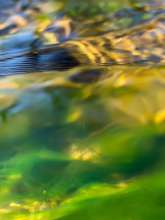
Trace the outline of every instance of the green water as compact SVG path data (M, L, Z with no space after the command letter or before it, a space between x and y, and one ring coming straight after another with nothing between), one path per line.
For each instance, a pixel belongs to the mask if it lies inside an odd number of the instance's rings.
M87 69L93 72L97 67L86 66L68 71L13 76L0 79L0 215L0 219L5 220L114 220L165 220L165 106L165 67L116 66L103 68L106 78L94 83L74 83L69 80L71 75Z
M0 138L1 159L0 170L0 198L1 204L0 213L1 219L46 219L50 220L59 219L135 219L164 219L165 215L164 208L165 203L164 198L165 190L164 159L165 129L164 122L165 118L164 101L164 94L165 72L164 68L126 67L112 67L106 69L108 78L92 84L78 84L70 83L68 79L72 71L28 75L24 76L17 76L1 79L1 94L0 98L2 111L1 115ZM75 69L76 73L81 69Z

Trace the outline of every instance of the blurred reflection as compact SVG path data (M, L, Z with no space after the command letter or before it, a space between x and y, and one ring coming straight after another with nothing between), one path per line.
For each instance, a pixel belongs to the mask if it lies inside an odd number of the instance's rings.
M164 66L143 65L105 66L100 67L92 65L87 65L64 71L52 71L40 73L32 73L0 78L0 219L7 220L53 220L57 219L64 220L105 220L114 219L130 220L165 219L164 209L165 179L164 170L165 164L164 160L165 130L165 70ZM24 27L14 29L15 33L27 30L22 34L12 36L14 40L10 41L10 36L1 41L1 57L5 56L4 51L9 50L14 55L20 45L26 43L26 49L36 37L41 36L45 44L61 42L76 38L97 35L109 31L117 34L119 29L125 30L131 26L148 20L158 12L164 14L160 1L152 1L149 5L133 1L92 1L85 2L63 1L52 1L50 6L48 1L44 1L44 6L38 1L33 1L33 6L38 6L39 10L35 8L35 13L30 15L30 19ZM24 7L23 14L27 14L26 1L21 2L17 5L12 1L8 1L10 7L4 2L6 13L0 12L4 17L9 16L11 4L19 14L20 7ZM79 16L72 24L70 17L75 18L78 12ZM52 30L59 34L56 39L52 34ZM61 23L64 28L64 33L59 31ZM87 11L89 4L93 6L92 11ZM126 9L121 9L121 2L125 5ZM110 9L117 12L112 15ZM145 16L149 10L149 18ZM21 36L26 36L20 42ZM75 25L82 21L82 25ZM53 23L55 16L57 21ZM126 8L131 5L131 9ZM67 29L69 24L71 29Z

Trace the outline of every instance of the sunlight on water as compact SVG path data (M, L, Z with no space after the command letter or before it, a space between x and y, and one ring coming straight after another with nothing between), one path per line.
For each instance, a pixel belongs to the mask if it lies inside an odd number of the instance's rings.
M158 14L164 15L163 0L154 0L145 6L145 1L120 0L116 1L103 0L77 1L54 0L50 1L34 0L35 10L26 14L27 1L24 1L13 10L9 10L17 3L13 0L3 1L3 7L6 11L0 10L0 150L0 220L156 220L165 220L165 149L165 67L159 63L164 59L163 44L161 40L164 36L161 27L164 23L159 24L155 32L147 36L151 37L157 35L159 44L148 37L151 46L158 45L157 56L157 63L153 64L131 65L84 65L66 70L53 71L49 64L55 67L54 60L45 55L37 64L36 46L31 44L38 38L46 45L63 42L69 39L83 38L100 35L109 32L117 36L119 31L126 31L142 22L146 22ZM89 42L85 42L88 47L81 47L83 53L87 54L89 49L89 57L95 58L98 54L94 44L90 47ZM117 54L112 52L111 57L122 62L122 40ZM124 46L130 51L137 52L133 43L127 39L128 32ZM9 19L11 14L18 14L23 13L23 20L16 18ZM12 19L20 24L8 32ZM22 52L26 52L30 49L34 49L34 54L21 56ZM56 37L51 31L51 27L55 27ZM63 32L59 27L61 23L65 28ZM97 40L99 46L106 42ZM73 21L74 26L66 26ZM140 55L142 57L146 51L142 51ZM146 42L140 42L143 47ZM107 45L106 50L113 45ZM106 51L102 51L104 56L106 55ZM27 62L32 62L31 67ZM35 67L40 62L41 66ZM113 18L113 12L117 12ZM25 22L27 16L29 20ZM7 28L3 29L7 23Z
M164 100L164 67L114 67L99 68L104 74L98 81L91 83L76 83L71 80L74 76L88 78L90 73L86 73L87 66L64 72L39 73L28 75L13 76L1 79L0 84L1 119L0 134L1 157L0 172L0 198L1 204L0 213L1 219L51 219L109 219L109 215L116 219L120 219L124 212L125 218L142 219L154 219L159 214L161 220L164 216L163 205L165 188L163 183L164 179L164 134L165 130L164 123L165 119ZM98 67L88 67L92 73Z

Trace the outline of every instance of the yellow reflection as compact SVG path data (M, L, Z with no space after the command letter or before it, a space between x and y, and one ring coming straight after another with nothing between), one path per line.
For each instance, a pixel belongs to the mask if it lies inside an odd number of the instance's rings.
M44 34L44 38L46 41L46 43L51 44L57 44L59 42L55 34L50 32L49 34L49 32L45 32Z
M123 86L127 84L128 79L125 75L121 75L121 77L120 75L114 84L114 86L118 87Z
M156 113L154 119L155 123L159 124L160 123L165 121L165 109L163 109L157 112Z
M11 212L10 209L4 208L0 208L0 215L7 214Z
M10 94L12 95L0 94L0 109L2 110L10 107L15 104L16 104L17 99L14 95Z
M68 115L67 120L67 122L71 123L75 122L80 119L80 118L82 114L82 109L76 108L78 109L76 109Z
M22 176L19 172L18 174L12 174L8 176L8 179L13 180L19 180L23 177Z
M97 157L99 153L98 150L94 150L89 148L83 148L83 149L75 145L72 145L70 150L70 154L69 152L71 159L75 160L90 161L96 159L96 157Z

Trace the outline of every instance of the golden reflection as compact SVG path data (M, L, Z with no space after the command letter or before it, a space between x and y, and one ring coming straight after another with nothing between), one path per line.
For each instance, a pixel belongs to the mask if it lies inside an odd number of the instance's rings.
M95 150L88 148L80 148L80 147L76 145L72 145L70 149L69 156L70 154L71 159L76 160L89 161L93 161L98 157L99 153L99 151L97 149Z
M17 100L17 99L16 95L10 95L4 94L0 94L0 109L1 111L5 109L9 108L14 105L16 104Z
M11 212L10 209L4 208L0 208L0 216L6 214L7 214Z
M82 110L80 109L76 109L70 113L67 118L67 122L72 123L77 121L81 118L82 112Z
M159 124L160 123L165 121L165 109L160 109L162 110L157 111L154 118L155 123Z
M45 40L47 44L57 44L59 42L57 36L53 33L46 32L45 34L44 32L44 40Z

